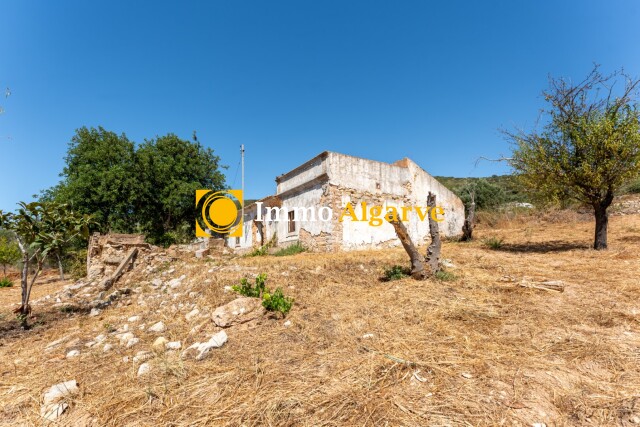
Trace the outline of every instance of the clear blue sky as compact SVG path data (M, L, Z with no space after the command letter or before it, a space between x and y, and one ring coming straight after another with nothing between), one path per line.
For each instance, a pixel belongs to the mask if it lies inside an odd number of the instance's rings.
M103 126L137 141L171 132L187 139L196 130L202 143L213 148L227 166L228 183L233 185L239 159L239 144L246 144L246 197L255 198L274 193L274 178L326 149L383 161L392 161L409 156L434 175L484 176L509 172L506 166L487 162L474 167L476 157L507 154L509 147L497 129L533 125L541 106L540 91L546 86L548 73L581 79L596 61L607 71L623 66L633 75L640 75L640 4L637 0L587 1L319 1L60 1L3 0L0 4L0 88L10 87L13 95L0 101L6 112L0 116L0 209L13 210L16 203L58 182L68 141L79 126Z

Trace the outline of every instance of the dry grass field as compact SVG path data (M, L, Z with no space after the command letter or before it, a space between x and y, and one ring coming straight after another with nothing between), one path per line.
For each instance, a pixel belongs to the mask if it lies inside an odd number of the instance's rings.
M589 217L548 215L498 223L477 230L477 239L470 243L445 242L442 255L453 263L451 280L415 281L409 278L388 282L380 280L386 267L408 263L403 249L329 254L305 253L287 257L263 257L175 261L168 279L185 274L187 284L176 293L157 294L147 283L156 276L128 275L117 286L131 286L133 296L91 318L86 312L64 312L46 302L34 305L35 328L20 332L10 311L19 299L19 289L0 289L0 425L42 425L40 410L43 392L56 383L76 379L81 387L57 425L136 426L542 426L640 426L640 215L612 216L610 223L610 251L598 252L589 249L593 225ZM185 346L207 338L218 329L207 317L186 321L185 314L195 305L205 312L236 298L223 288L262 271L268 275L268 285L295 297L295 305L286 319L269 318L228 329L229 341L203 361L180 358L180 352L153 352L150 374L139 377L132 356L149 349L158 335L139 328L161 320L168 326L164 336ZM562 280L567 286L563 293L518 286L522 280ZM141 341L133 348L117 345L110 332L127 324ZM84 346L98 334L107 334L115 348L105 353L102 346ZM52 293L63 285L53 282L36 286L34 300ZM503 239L502 247L490 250L482 241L490 236ZM45 352L48 343L65 336L65 345ZM70 348L80 348L80 357L64 358ZM135 314L141 320L127 322Z

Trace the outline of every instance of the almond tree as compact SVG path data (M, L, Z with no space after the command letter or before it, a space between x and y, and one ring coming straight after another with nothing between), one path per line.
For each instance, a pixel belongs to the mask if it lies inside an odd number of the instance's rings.
M530 188L551 198L555 196L569 196L593 208L595 220L594 250L607 249L608 209L618 188L640 174L640 111L637 101L637 90L640 80L633 78L621 71L603 77L596 66L583 82L575 84L565 79L550 79L550 88L542 93L549 107L542 111L548 120L541 131L506 133L514 145L513 156L507 160Z

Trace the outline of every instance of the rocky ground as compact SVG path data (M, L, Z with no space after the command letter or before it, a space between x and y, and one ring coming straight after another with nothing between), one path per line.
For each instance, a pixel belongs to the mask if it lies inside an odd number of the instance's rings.
M386 267L407 262L402 249L338 254L303 254L287 257L233 257L228 255L199 259L187 254L172 255L152 247L140 255L134 267L109 289L103 289L101 276L65 284L47 276L34 290L32 330L20 331L11 312L20 297L18 288L0 289L0 425L41 425L52 420L59 425L247 425L408 425L540 425L640 425L640 216L632 214L611 218L611 250L599 253L588 249L593 224L574 219L568 222L533 221L479 230L475 243L445 242L443 253L450 261L449 276L424 282L406 279L390 282L380 281ZM265 312L257 299L239 299L229 286L267 272L269 287L280 287L297 301L286 319ZM551 280L564 283L564 293L522 286ZM499 249L490 249L482 241L490 236L504 241Z

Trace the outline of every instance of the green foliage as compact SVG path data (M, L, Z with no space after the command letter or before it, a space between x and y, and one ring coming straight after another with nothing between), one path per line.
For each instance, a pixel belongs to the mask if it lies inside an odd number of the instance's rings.
M284 296L281 288L277 288L272 294L267 292L263 295L263 299L262 304L268 311L279 312L284 316L290 311L294 302L292 298Z
M306 251L306 248L299 242L297 242L293 244L281 249L273 254L276 256L287 256L296 254L301 253Z
M219 157L215 156L212 149L203 147L194 135L193 141L183 140L172 134L145 141L138 147L123 134L119 135L101 128L79 128L70 142L60 184L43 192L41 200L68 203L78 212L85 214L93 214L96 221L95 229L102 232L145 232L151 242L165 245L192 240L195 214L194 197L196 189L220 190L224 188L224 177L220 171Z
M492 236L487 238L483 239L483 244L487 247L495 250L499 249L503 247L504 239Z
M261 298L265 290L265 284L267 275L264 273L258 275L255 279L255 286L252 285L246 278L242 278L239 286L237 285L232 286L232 289L236 292L244 296L251 297L256 297Z
M284 296L284 295L280 287L273 292L265 285L267 277L266 273L262 273L257 276L255 280L255 286L250 283L246 278L242 278L240 285L235 285L231 288L236 292L244 296L250 297L261 298L262 300L262 305L269 311L279 312L284 316L289 312L294 302L292 298Z
M17 243L14 238L13 240L8 234L0 235L0 264L3 268L3 272L6 277L6 267L13 265L20 259L21 253Z
M87 251L86 247L74 251L68 254L67 258L65 260L65 269L73 279L78 279L82 278L86 276L87 264Z
M441 269L443 270L440 270L435 273L435 277L437 280L444 281L454 281L458 278L457 277L454 273Z
M54 202L38 202L28 203L20 202L18 211L13 214L0 212L0 226L13 232L19 245L23 261L27 265L21 276L22 303L20 308L21 314L26 314L29 310L29 301L31 288L42 269L45 261L50 254L58 253L70 242L81 237L88 238L88 229L92 221L90 215L80 215L69 209L68 205ZM35 272L29 281L29 266L30 262L35 262ZM26 317L22 317L23 326L26 327Z
M4 277L0 279L0 288L8 287L12 287L13 286L13 282L8 278L6 277Z
M640 175L640 109L632 97L638 82L621 73L603 77L596 67L584 81L576 85L562 79L551 79L549 90L542 92L550 107L543 111L546 115L546 123L540 131L506 133L514 147L510 164L521 177L525 185L551 201L572 198L596 208L606 209L621 186ZM620 76L624 78L620 86L614 85ZM609 88L620 87L619 92L611 92Z
M479 209L483 209L485 205L482 199L489 201L486 205L487 209L502 203L517 202L533 202L532 195L522 183L516 175L495 175L483 178L459 178L438 176L436 179L461 198L468 206L469 190L477 186L485 187L489 187L486 192L483 187L476 193L494 192L498 194L488 194L486 198L484 194L477 195L476 206ZM499 197L499 203L491 205L492 200L496 200L495 196Z
M136 200L137 210L133 212L141 226L152 238L173 231L177 231L176 240L181 240L180 231L183 235L189 235L191 240L194 235L194 219L196 215L194 200L195 191L199 189L222 190L224 186L224 176L221 171L220 160L214 153L212 149L203 147L194 135L193 141L183 140L172 133L158 138L149 140L141 144L136 153L138 178L142 187L142 196ZM187 230L179 228L185 224L189 225Z
M636 179L627 184L623 189L623 193L628 194L640 194L640 179Z
M509 201L507 196L502 187L491 183L485 179L479 179L475 180L469 181L459 188L455 190L456 193L464 203L466 207L470 206L472 199L475 201L477 210L490 209L499 206Z
M396 265L384 270L384 275L385 281L389 281L398 280L408 277L408 270L400 265Z
M62 175L63 179L61 183L43 193L42 200L51 200L71 204L77 212L93 215L98 225L97 229L102 232L133 232L136 227L137 217L131 213L137 208L136 203L143 191L136 169L135 146L124 134L118 135L101 127L95 128L82 127L76 131L69 144Z
M261 256L266 256L268 253L268 249L267 245L265 245L254 249L253 251L246 255L246 256L250 257Z

